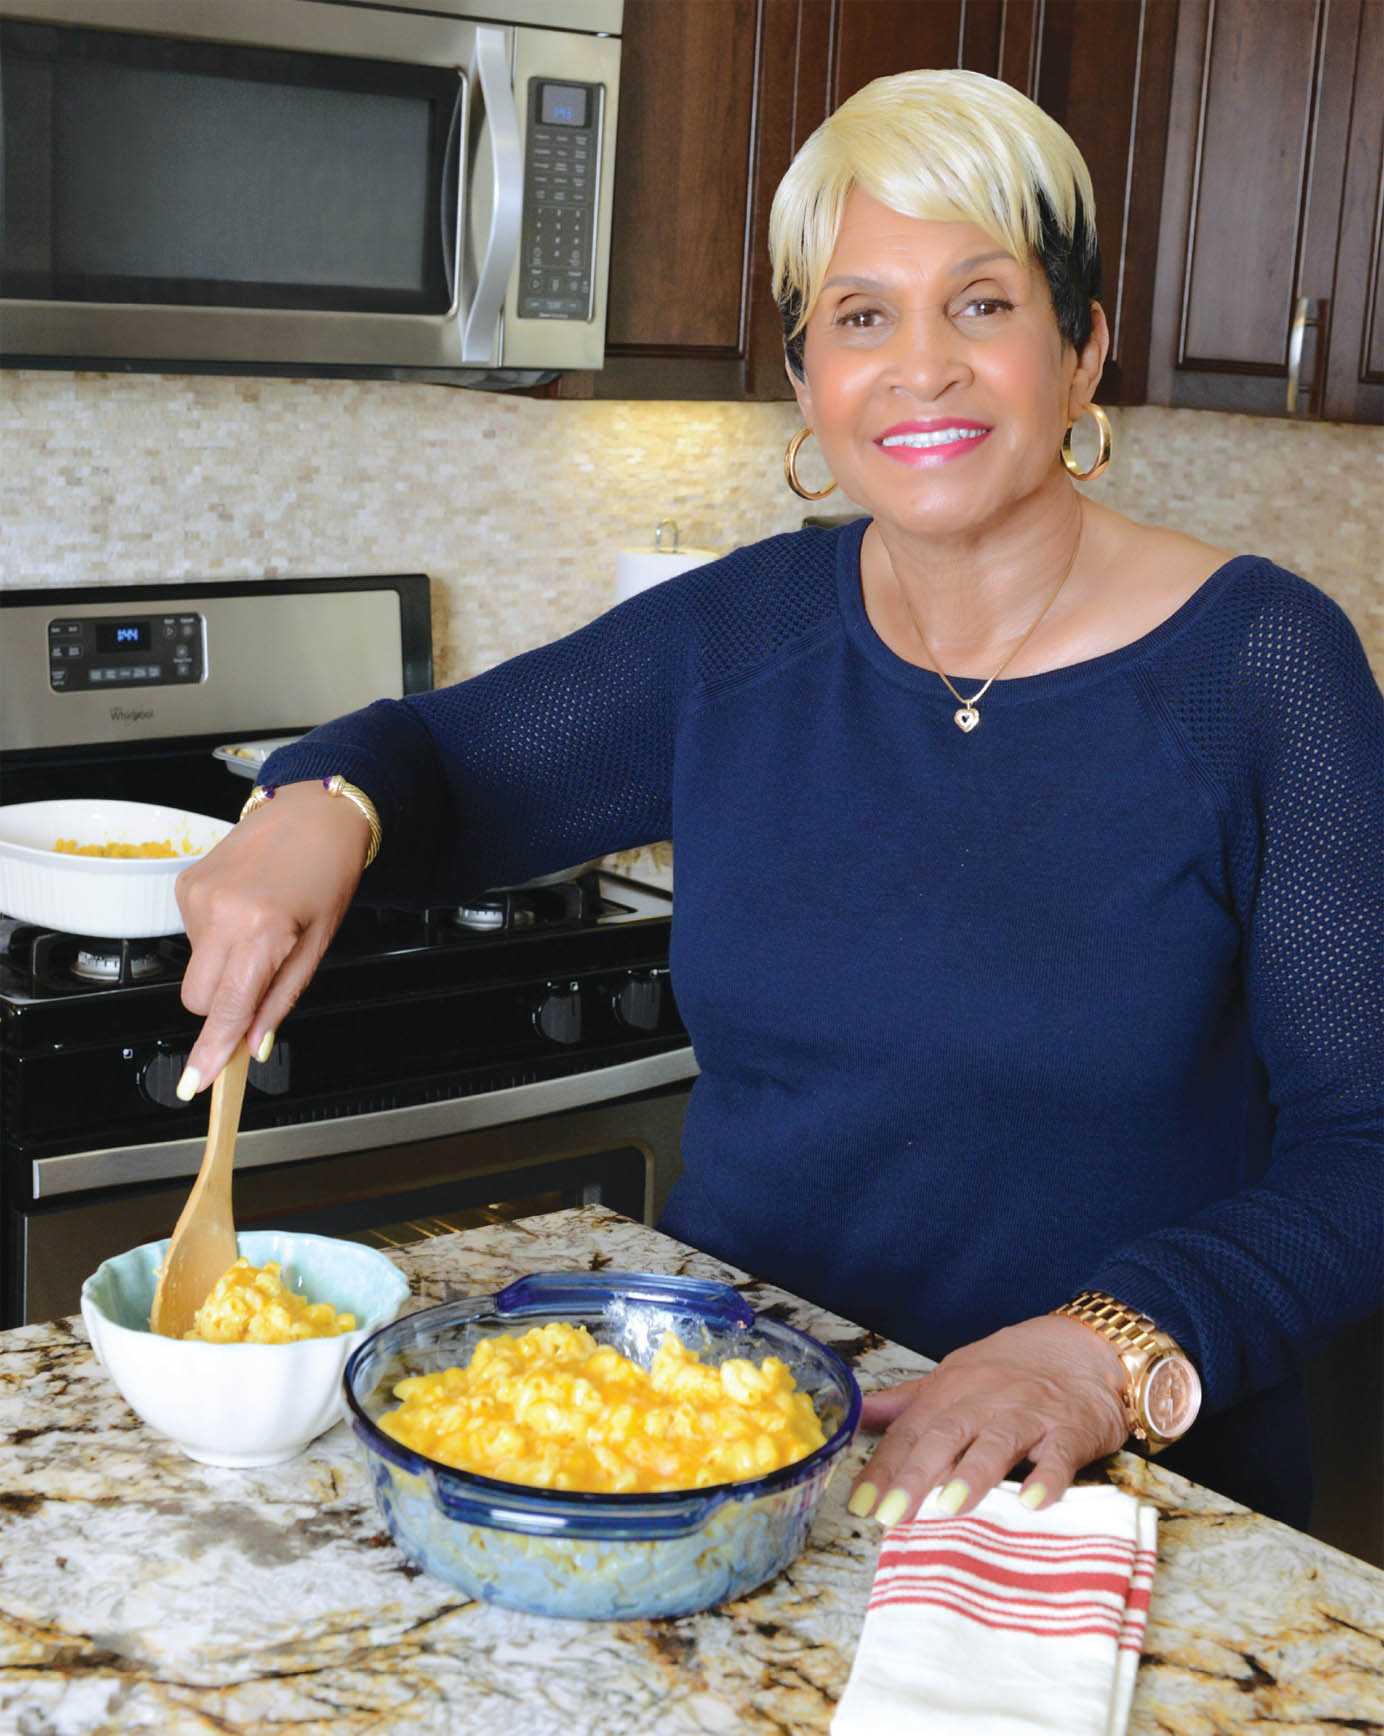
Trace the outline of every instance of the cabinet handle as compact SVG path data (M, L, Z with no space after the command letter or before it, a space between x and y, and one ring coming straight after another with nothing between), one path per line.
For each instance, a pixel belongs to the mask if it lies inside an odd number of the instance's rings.
M1304 333L1309 327L1319 329L1324 325L1326 301L1299 296L1295 302L1289 338L1286 398L1286 410L1290 415L1297 412ZM1303 397L1311 397L1310 386Z

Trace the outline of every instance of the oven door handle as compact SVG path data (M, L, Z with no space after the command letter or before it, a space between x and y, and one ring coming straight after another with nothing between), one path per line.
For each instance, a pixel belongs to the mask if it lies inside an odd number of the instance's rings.
M433 1139L616 1101L634 1094L691 1079L700 1071L690 1045L610 1065L493 1091L399 1108L276 1127L240 1130L236 1147L236 1169L299 1161ZM86 1151L35 1159L32 1164L34 1197L46 1199L90 1189L149 1182L196 1175L206 1141L200 1137Z

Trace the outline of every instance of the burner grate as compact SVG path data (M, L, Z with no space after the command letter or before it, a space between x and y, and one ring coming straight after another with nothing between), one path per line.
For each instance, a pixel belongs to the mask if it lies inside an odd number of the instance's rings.
M32 994L58 995L73 994L180 979L191 951L183 935L130 940L78 935L20 924L10 933L6 960Z

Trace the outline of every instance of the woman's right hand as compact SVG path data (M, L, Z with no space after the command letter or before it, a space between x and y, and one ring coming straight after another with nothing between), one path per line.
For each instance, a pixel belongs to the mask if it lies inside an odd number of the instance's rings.
M260 1056L313 974L350 903L361 876L370 839L368 823L353 802L329 797L318 780L280 786L273 797L236 825L203 859L190 865L177 876L176 894L192 950L180 989L184 1006L205 1018L178 1087L178 1096L188 1099L218 1076L240 1038L246 1037L251 1054Z

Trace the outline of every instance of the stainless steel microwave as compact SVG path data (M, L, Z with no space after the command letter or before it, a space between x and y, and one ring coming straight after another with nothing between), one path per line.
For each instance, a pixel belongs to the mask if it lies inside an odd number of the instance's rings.
M600 368L603 354L623 0L61 0L0 0L0 362L269 367L455 375L472 383L511 383L565 369Z

